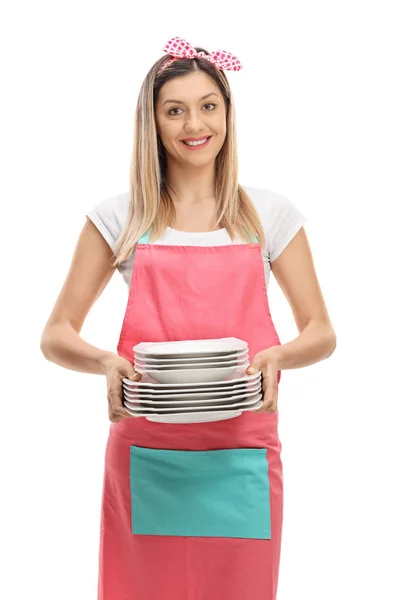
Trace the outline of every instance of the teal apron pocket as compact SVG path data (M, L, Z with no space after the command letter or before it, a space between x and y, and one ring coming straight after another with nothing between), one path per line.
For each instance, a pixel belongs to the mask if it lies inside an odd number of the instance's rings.
M132 533L148 535L173 536L229 537L242 538L271 539L270 490L268 471L267 448L240 448L202 451L154 449L131 445L130 450L130 478Z

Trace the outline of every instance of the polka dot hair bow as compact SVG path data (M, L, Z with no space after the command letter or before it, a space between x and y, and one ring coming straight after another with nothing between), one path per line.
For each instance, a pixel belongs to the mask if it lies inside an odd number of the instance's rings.
M162 65L158 72L162 71L166 67L172 62L177 59L186 58L195 58L199 57L207 59L218 68L224 70L239 71L242 67L239 59L229 52L222 50L215 51L209 54L202 51L198 52L185 40L179 37L171 37L165 45L162 50L174 57Z

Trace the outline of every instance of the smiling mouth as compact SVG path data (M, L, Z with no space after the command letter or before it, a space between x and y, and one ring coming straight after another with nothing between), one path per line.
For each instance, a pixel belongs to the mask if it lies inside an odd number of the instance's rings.
M184 140L180 140L182 143L189 147L197 147L201 146L205 144L210 140L212 136L207 136L205 137L200 139L187 142Z

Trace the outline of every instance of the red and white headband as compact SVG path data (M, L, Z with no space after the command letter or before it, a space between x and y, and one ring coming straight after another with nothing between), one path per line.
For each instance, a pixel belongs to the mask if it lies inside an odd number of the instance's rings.
M160 72L172 62L177 59L188 58L204 58L212 63L218 68L223 70L238 71L243 67L238 59L238 58L229 52L224 50L215 51L208 54L202 51L198 52L185 40L179 37L171 37L165 45L162 50L173 57L168 62L167 60L157 72Z

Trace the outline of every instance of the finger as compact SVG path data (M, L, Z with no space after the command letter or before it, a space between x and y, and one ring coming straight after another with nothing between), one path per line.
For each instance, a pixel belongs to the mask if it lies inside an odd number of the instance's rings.
M267 374L266 378L267 382L267 392L266 405L266 409L273 412L274 408L276 391L276 374L275 369L272 363L268 363L267 368Z
M137 418L137 415L133 415L128 412L123 404L118 405L118 401L120 400L120 396L117 392L113 392L113 400L111 400L111 391L109 397L109 416L112 415L113 416L112 420L110 416L110 420L114 422L118 422L125 418ZM115 399L115 395L117 396L117 400Z
M111 416L110 420L113 422L119 422L125 418L125 417L120 415L116 415L112 412L111 411Z
M264 393L263 402L260 408L254 412L259 412L270 411L274 404L275 389L276 377L272 363L268 363L265 369L262 376L263 380L263 389Z
M262 401L262 405L257 409L253 412L264 412L266 407L266 393L263 397Z
M114 420L119 420L123 418L122 414L119 414L115 412L114 411L110 401L109 400L108 405L109 417L113 419Z
M265 410L272 413L277 411L277 384L275 380L268 389L265 401Z
M267 380L266 369L262 369L262 390L263 394L262 401L262 405L254 412L263 412L265 409L267 404L268 394Z
M108 413L109 419L112 423L116 423L123 419L121 418L123 417L118 416L113 413L112 408L110 405L110 403L108 403Z
M266 401L265 404L265 409L263 409L267 412L272 413L276 412L276 401L275 396L274 396L271 401Z
M274 402L275 392L274 386L271 384L267 389L267 391L265 401L265 410L270 411L273 409Z
M276 412L276 399L275 395L274 390L268 390L268 392L264 400L263 405L262 407L264 411L271 412Z
M137 415L134 415L127 411L126 408L123 403L115 405L116 402L114 398L113 402L110 401L111 409L113 412L118 418L118 420L122 420L124 418L138 418ZM117 395L118 399L117 401L120 402L121 398L120 394L113 392Z
M115 415L126 416L126 412L122 402L122 397L120 392L114 389L115 390L110 390L108 396L109 396L109 400L111 407L112 410Z

